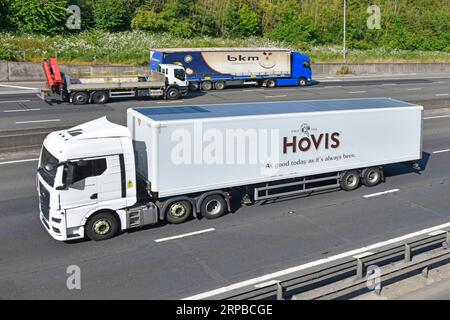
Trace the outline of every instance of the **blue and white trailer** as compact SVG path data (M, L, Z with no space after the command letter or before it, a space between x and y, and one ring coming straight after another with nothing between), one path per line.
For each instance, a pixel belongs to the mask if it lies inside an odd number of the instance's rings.
M169 48L165 49L155 49L150 51L150 70L159 71L161 64L176 64L184 66L191 90L195 91L201 89L206 91L213 89L221 90L230 85L259 85L267 87L286 86L305 86L311 83L312 77L310 57L302 54L285 49L271 48Z

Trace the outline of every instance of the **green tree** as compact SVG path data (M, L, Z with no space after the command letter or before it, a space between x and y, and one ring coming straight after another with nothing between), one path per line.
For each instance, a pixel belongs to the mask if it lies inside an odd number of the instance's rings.
M21 0L9 0L9 6L8 17L12 24L18 31L26 33L56 34L66 31L67 7L68 5L67 0L29 0L25 1Z
M241 36L250 36L259 34L260 28L260 23L258 15L254 12L246 5L244 5L239 12L239 32Z
M95 23L95 27L101 29L111 31L116 31L125 30L130 28L131 20L134 12L129 6L130 2L127 0L96 0L93 9L93 14Z

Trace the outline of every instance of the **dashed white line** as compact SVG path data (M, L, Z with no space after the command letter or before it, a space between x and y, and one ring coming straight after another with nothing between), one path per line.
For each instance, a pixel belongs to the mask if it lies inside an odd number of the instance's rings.
M19 89L32 90L38 90L38 88L26 87L20 86L10 85L0 84L0 87L6 87Z
M387 84L382 84L382 86L396 86L399 84L393 83L385 83Z
M264 96L267 98L276 98L287 97L287 95L276 95L272 96Z
M445 149L443 150L438 150L431 153L433 154L438 154L450 152L450 149Z
M3 162L0 162L0 165L9 164L19 163L26 162L36 161L40 160L37 158L35 158L33 159L16 160Z
M371 198L383 195L392 193L400 191L400 189L391 189L393 190L389 190L381 192L373 193L371 194L367 194L363 197L366 198Z
M424 117L424 120L436 119L445 118L449 118L450 116L450 115L443 115L439 116L434 116L428 117Z
M18 112L22 112L37 111L42 110L37 108L35 109L23 109L7 110L2 111L6 113Z
M365 198L369 198L378 196L388 194L394 193L399 191L399 189L391 189L393 190L389 190L381 192L371 194L367 195L362 196Z
M60 119L51 119L47 120L36 120L26 121L22 121L14 122L17 124L24 124L33 123L50 122L57 122L62 120Z
M0 104L9 103L15 103L24 102L28 102L32 100L12 100L10 101L0 101Z
M438 230L445 229L450 227L450 222L444 224L422 230L402 236L387 240L346 252L300 265L251 279L202 293L187 297L181 300L198 300L207 298L230 291L249 286L276 279L289 274L307 269L318 266L341 259L350 257L370 251L396 243L415 237L430 233Z
M325 86L324 88L328 89L333 88L340 88L343 86Z
M176 100L178 101L160 101L156 103L159 104L169 104L178 103L182 103L185 101L181 100Z
M444 96L449 96L449 94L436 94L437 97Z
M350 94L358 94L365 93L368 91L355 91L351 92L347 92Z
M410 88L406 90L410 91L419 91L423 89L421 88Z
M214 231L216 230L213 228L208 228L210 229L206 229L189 233L179 235L170 237L162 238L154 240L154 241L158 243L161 242L177 239L186 237L196 235Z

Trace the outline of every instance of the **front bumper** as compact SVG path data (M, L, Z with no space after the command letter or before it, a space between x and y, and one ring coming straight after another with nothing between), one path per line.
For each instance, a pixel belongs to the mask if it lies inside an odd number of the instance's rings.
M66 228L66 223L64 214L62 212L54 211L53 212L50 208L49 217L48 221L40 211L40 218L41 222L50 235L56 240L61 241L80 239L84 238L84 227L82 226L77 227L73 228Z

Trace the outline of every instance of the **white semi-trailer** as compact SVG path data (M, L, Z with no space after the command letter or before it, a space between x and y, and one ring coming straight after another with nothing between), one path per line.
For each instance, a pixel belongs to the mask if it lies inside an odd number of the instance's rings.
M422 156L422 117L423 107L400 101L385 98L254 103L128 109L126 128L102 118L68 129L49 134L43 144L38 168L37 181L40 203L40 219L50 234L57 240L67 240L88 237L95 240L108 239L121 230L139 227L165 220L171 223L181 223L192 217L218 218L230 209L230 198L236 189L245 203L335 188L354 190L362 184L371 187L384 180L383 165L395 163L414 163Z

